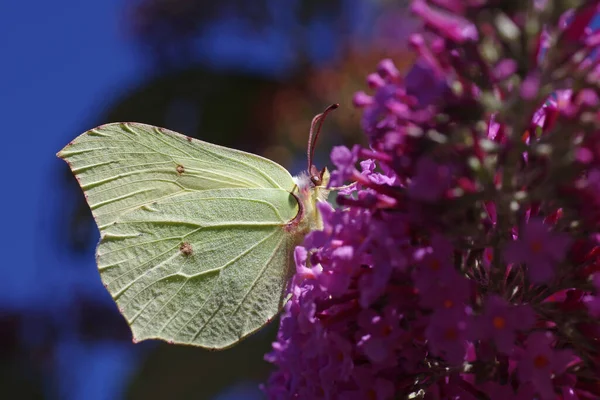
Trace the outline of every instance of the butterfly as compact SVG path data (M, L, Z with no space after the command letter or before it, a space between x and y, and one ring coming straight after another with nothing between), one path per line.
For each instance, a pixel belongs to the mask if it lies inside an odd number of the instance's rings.
M319 171L312 163L315 145L325 116L339 105L334 104L313 119L309 135L307 171L295 177L277 163L256 155L204 142L166 129L139 123L111 123L86 131L69 144L56 155L66 161L84 193L100 233L96 256L101 279L131 328L134 342L153 339L214 349L230 347L270 322L289 298L288 284L295 269L293 257L294 249L310 231L323 228L317 202L327 200L329 173L325 167Z

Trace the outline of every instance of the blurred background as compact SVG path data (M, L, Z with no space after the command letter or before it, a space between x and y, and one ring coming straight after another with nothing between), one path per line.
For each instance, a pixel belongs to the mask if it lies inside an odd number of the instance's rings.
M0 126L2 137L0 200L1 209L0 251L0 399L262 399L258 386L270 373L270 365L263 361L277 330L277 321L230 350L212 353L200 349L149 342L133 345L128 327L100 282L93 257L98 234L81 192L65 163L55 157L55 153L80 133L105 122L136 121L162 126L203 140L261 154L283 165L295 175L306 166L305 150L311 118L334 101L342 104L327 120L317 148L316 165L327 165L331 146L364 142L359 127L359 113L351 107L352 93L366 88L365 77L383 57L392 57L400 69L409 66L413 56L405 48L406 37L415 27L402 0L182 0L22 1L0 0Z

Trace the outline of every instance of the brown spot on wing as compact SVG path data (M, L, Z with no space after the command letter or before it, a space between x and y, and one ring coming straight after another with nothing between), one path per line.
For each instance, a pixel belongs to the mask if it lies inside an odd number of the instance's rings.
M187 242L185 242L181 244L179 248L180 251L183 255L188 256L192 254L193 252L193 250L191 244Z
M178 164L176 168L178 174L181 175L185 172L185 170L184 166L183 166L179 164Z

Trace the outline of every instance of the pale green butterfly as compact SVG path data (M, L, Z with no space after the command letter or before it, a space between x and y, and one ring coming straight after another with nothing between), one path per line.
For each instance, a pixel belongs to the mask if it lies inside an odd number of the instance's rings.
M289 297L287 286L294 269L293 251L309 231L323 227L316 203L325 200L328 194L329 173L325 167L319 172L312 163L314 148L324 117L339 105L334 104L312 120L308 149L308 171L294 178L280 165L263 157L197 140L165 129L138 123L112 123L84 132L56 155L68 163L82 189L100 231L101 238L96 251L97 264L103 282L131 327L134 342L147 339L157 339L215 349L227 348L266 325L282 308Z

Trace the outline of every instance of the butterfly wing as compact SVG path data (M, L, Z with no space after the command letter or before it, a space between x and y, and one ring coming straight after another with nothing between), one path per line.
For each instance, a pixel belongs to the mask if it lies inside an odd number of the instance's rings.
M101 239L97 249L97 261L102 280L130 325L136 341L152 338L216 349L227 348L263 326L278 313L286 299L286 284L293 270L292 251L304 234L287 228L298 214L298 202L291 192L295 184L288 172L272 161L246 153L186 138L176 133L140 124L110 124L81 135L58 154L68 162L81 185L100 230Z
M58 153L69 165L79 182L98 225L101 229L128 211L168 197L179 195L186 192L216 188L278 188L292 192L294 183L290 174L281 166L267 159L251 154L200 141L165 129L143 124L131 123L114 123L101 126L82 134Z

